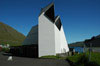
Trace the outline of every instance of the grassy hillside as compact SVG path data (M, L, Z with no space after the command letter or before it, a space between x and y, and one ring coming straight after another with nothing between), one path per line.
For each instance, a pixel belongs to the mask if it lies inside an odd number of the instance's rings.
M25 36L17 31L11 27L1 22L0 23L0 44L9 44L13 46L21 45L21 44L25 38Z
M84 46L84 42L82 41L80 42L78 42L69 44L69 47L83 47Z

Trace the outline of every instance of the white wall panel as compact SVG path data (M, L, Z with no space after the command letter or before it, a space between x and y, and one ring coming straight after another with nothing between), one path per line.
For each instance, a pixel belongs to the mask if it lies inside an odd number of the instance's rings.
M66 38L64 33L63 26L62 26L60 31L61 41L61 53L64 53L69 51L69 50Z
M56 25L55 26L55 47L56 53L61 53L61 45L60 36L60 32Z
M38 38L39 42L39 47L38 45L39 49L39 57L47 55L56 55L55 50L55 42L54 29L54 25L50 20L45 17L43 13L39 16L39 26L38 24L39 28L38 31L39 29L38 33L39 31L39 40Z

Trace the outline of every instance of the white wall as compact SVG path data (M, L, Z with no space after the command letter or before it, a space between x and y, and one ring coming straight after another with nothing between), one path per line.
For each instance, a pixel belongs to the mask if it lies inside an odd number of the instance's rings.
M61 26L60 32L59 30L55 24L51 22L48 18L44 16L44 13L42 13L39 17L38 33L39 34L38 38L39 44L38 42L39 46L38 44L39 50L39 57L47 55L56 55L58 53L64 53L69 51L69 50L66 38L64 33L63 26Z
M56 55L55 50L55 44L54 31L54 24L48 19L44 16L44 13L42 13L39 17L39 26L38 24L39 29L38 30L39 34L38 38L39 42L38 48L39 46L39 57L47 55Z
M61 45L60 36L60 32L56 25L55 26L55 47L56 53L61 53Z
M59 32L59 30L55 25L55 44L56 54L68 52L69 50L66 38L64 33L63 26L61 26L61 30Z
M64 33L63 26L61 26L60 34L61 40L61 53L64 53L69 51L69 50L66 38Z

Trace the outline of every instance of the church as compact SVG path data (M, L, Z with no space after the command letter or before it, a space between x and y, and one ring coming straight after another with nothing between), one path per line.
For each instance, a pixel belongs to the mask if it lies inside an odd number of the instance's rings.
M50 55L54 55L63 53L67 53L69 50L66 38L64 32L63 26L61 22L60 16L55 16L55 14L54 3L50 3L50 4L43 8L42 8L38 18L38 25L32 27L26 38L23 42L22 44L22 48L20 50L21 53L18 54L21 54L23 57L23 55L28 57L29 56L34 57L38 57Z

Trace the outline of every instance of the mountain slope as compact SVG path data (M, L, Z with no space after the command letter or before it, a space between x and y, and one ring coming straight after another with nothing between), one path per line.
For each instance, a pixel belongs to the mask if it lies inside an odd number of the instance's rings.
M84 44L88 47L91 45L89 44L93 44L90 46L95 47L100 47L100 35L96 36L94 36L90 39L86 39L85 41L77 42L69 44L69 47L83 47L84 45Z
M90 39L85 40L85 42L86 46L90 47L88 46L96 47L100 47L100 35L96 36L94 36ZM90 46L90 44L91 44L91 45Z
M83 47L84 46L84 42L82 41L78 42L77 42L69 44L69 47Z
M1 22L0 23L0 44L7 44L7 43L14 46L15 45L21 45L21 44L25 38L25 36L17 31L11 27Z

